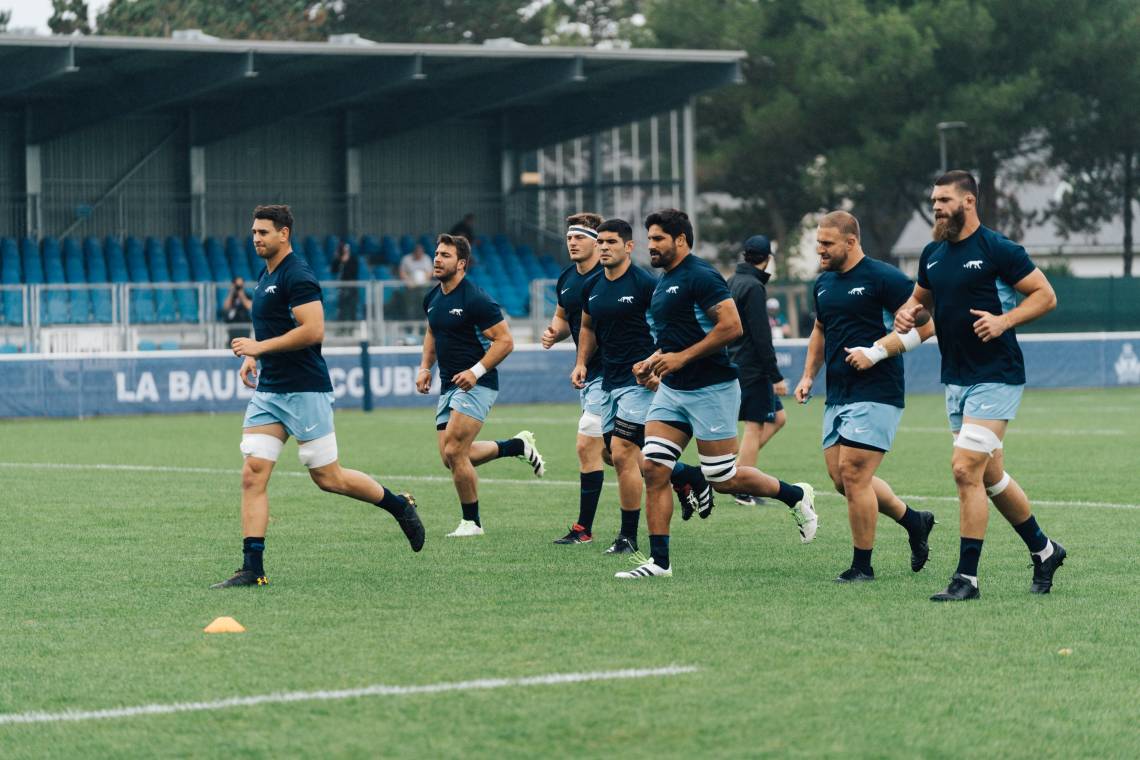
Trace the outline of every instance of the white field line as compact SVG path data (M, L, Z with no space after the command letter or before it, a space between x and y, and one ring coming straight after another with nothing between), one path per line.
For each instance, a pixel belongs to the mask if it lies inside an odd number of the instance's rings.
M0 468L22 469L90 471L120 471L165 474L202 474L238 477L241 471L231 469L138 465L63 463L0 462ZM1066 501L1037 499L1031 497L1032 504L1046 506L1103 508L1108 509L1140 510L1140 504L1087 501ZM580 487L579 481L539 479L493 479L481 478L480 483L496 485L518 485L538 487L547 486ZM439 483L450 483L452 478L445 476L420 476L393 474L384 477L385 480ZM903 500L958 502L957 496L898 494ZM284 470L275 474L291 477L308 478L308 473ZM816 497L844 498L839 494L821 489ZM603 484L607 487L616 488L617 484L610 478Z
M673 665L659 668L549 674L529 677L487 679L408 686L374 685L353 689L285 692L241 697L233 697L209 701L142 705L98 710L69 710L58 712L33 712L0 714L0 726L17 724L75 722L218 710L267 704L342 700L378 696L410 696L426 694L536 686L559 685L589 682L675 676L696 672L698 667Z

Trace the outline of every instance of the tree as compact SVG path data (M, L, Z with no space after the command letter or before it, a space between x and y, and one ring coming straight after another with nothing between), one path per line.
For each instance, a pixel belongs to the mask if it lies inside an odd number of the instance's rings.
M364 38L381 42L420 43L477 43L487 39L509 37L526 44L539 44L542 40L542 15L537 12L525 14L522 0L422 0L418 2L403 0L343 0L334 23L335 31L359 33Z
M86 35L91 33L88 4L85 0L52 0L52 14L47 23L51 33L61 35L82 34Z
M1121 216L1123 223L1122 251L1125 276L1133 276L1133 245L1134 204L1140 201L1140 130L1135 121L1140 110L1140 8L1128 0L1099 0L1085 3L1081 21L1067 28L1054 55L1057 63L1052 75L1061 83L1049 135L1052 158L1065 173L1068 189L1050 210L1059 232L1066 236L1074 232L1095 232L1102 224Z
M254 2L239 0L112 0L97 16L97 33L105 35L168 37L176 29L195 28L219 37L241 39L324 40L328 32L330 17L326 3L309 0L261 0Z

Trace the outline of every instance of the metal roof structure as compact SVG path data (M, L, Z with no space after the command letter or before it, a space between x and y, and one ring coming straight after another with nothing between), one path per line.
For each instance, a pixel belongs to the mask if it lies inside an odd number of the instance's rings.
M39 144L101 122L139 112L183 110L190 112L190 144L203 145L255 128L269 119L334 111L346 113L346 143L357 146L436 121L472 116L499 119L505 141L517 148L534 148L683 106L699 93L740 81L743 52L645 49L612 50L534 46L378 44L350 36L343 42L289 42L82 36L78 37L0 35L0 109L23 109L26 144Z

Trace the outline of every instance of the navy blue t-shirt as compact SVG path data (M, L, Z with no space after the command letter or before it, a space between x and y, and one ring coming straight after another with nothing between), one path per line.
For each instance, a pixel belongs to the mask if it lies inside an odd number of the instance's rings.
M611 281L604 275L591 281L584 292L584 312L589 315L599 346L596 356L600 355L603 361L602 388L606 391L637 384L631 368L635 363L643 360L655 352L655 342L646 316L657 282L655 277L632 263L623 276Z
M564 310L574 344L578 346L583 306L583 293L587 286L602 275L603 268L599 262L585 274L579 274L576 265L572 264L560 274L556 287L557 304ZM587 365L587 383L602 375L602 360L600 352L596 352Z
M866 371L859 371L846 363L847 353L843 348L868 347L892 330L893 314L913 294L913 284L907 276L891 265L865 256L860 262L847 272L824 271L817 277L813 289L817 319L823 325L826 368L827 405L835 405L862 402L872 402L904 407L904 369L902 356L885 359Z
M302 305L323 300L319 282L307 262L294 252L284 257L273 272L263 269L254 290L251 318L256 339L260 341L281 336L296 328L298 324L293 318L292 309ZM293 351L264 354L259 359L261 366L256 390L274 393L314 392L331 392L332 388L327 366L321 354L321 343Z
M648 315L648 320L657 342L657 348L666 353L683 351L701 341L716 325L705 313L715 305L732 298L725 280L712 265L693 254L689 254L672 270L664 273L657 283ZM661 382L676 390L694 390L739 378L736 367L730 360L726 347L693 361L677 372L666 376Z
M917 283L933 293L935 325L942 357L941 380L944 384L969 385L988 382L1020 385L1026 382L1023 356L1012 328L995 340L985 343L975 334L973 325L977 318L969 309L977 309L998 315L1011 310L1017 304L1014 286L1036 268L1024 248L999 233L982 226L966 239L956 243L938 242L927 245L920 256Z
M482 333L503 321L502 309L483 290L465 278L449 293L445 294L438 283L425 297L423 305L435 343L442 393L454 387L451 378L455 375L469 369L483 358L491 343ZM491 369L476 384L498 391L498 369Z

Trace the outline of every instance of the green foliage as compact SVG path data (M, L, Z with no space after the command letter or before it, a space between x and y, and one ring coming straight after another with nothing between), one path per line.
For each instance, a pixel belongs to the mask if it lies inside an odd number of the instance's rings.
M214 36L237 39L317 40L324 40L328 33L329 13L325 3L308 0L259 0L253 3L242 0L112 0L97 16L97 33L105 35L168 37L176 29L195 28Z
M5 10L0 12L0 33L6 32L11 19L11 10Z
M52 0L52 14L47 23L52 34L69 35L77 33L86 35L92 32L89 20L89 10L86 0Z
M338 31L357 33L365 38L380 42L421 43L446 43L481 42L486 39L509 37L526 44L539 44L542 40L542 18L538 15L527 16L519 10L523 4L518 0L425 0L418 2L403 0L345 0L334 25Z

